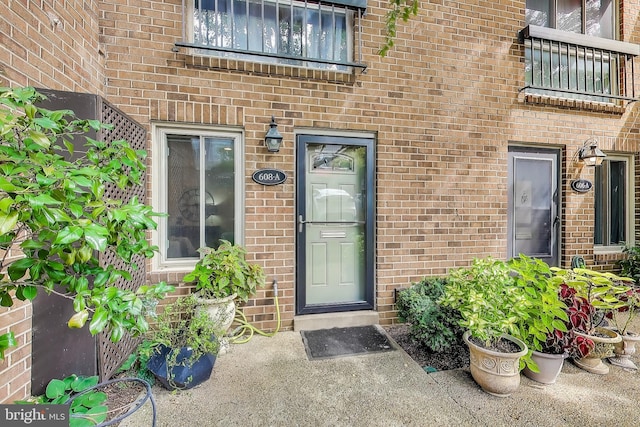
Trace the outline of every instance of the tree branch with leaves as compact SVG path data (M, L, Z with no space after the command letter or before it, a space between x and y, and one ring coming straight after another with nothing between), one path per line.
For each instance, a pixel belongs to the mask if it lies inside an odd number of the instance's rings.
M34 299L39 290L62 295L70 300L76 313L68 322L69 327L80 328L88 321L91 335L108 329L112 341L119 342L125 330L137 335L148 330L146 316L159 299L174 289L165 283L141 286L136 292L119 288L115 283L120 279L131 280L131 272L100 263L99 254L109 252L135 270L134 255L139 254L151 258L157 250L146 238L147 231L157 228L153 218L160 215L134 197L127 202L106 197L108 185L123 189L141 184L145 171L146 152L135 150L124 140L107 143L86 136L89 131L105 131L112 128L95 120L81 120L70 110L51 111L37 106L45 98L33 88L0 88L0 306L11 307L15 298L22 301ZM4 358L4 351L17 343L11 331L0 336L0 358ZM73 139L79 137L85 140L82 155L76 154Z
M419 4L417 0L390 0L390 10L387 12L385 20L386 26L386 31L385 42L378 52L380 56L385 57L390 49L394 46L394 42L397 34L397 25L398 19L402 19L403 22L407 22L411 15L417 16Z

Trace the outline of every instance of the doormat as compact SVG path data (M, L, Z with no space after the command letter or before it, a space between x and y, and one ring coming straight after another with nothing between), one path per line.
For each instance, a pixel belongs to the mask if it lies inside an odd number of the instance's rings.
M395 350L394 346L389 340L385 332L379 326L372 325L368 326L325 329L309 331L301 331L301 334L307 355L310 360L314 360L331 358Z

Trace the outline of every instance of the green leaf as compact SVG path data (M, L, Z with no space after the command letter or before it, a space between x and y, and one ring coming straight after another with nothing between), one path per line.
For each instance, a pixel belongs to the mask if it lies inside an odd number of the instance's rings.
M19 345L12 331L7 332L7 333L0 335L0 360L4 360L4 353L8 348L13 347Z
M101 252L106 250L108 241L107 240L109 233L108 229L98 224L92 223L84 229L84 236L87 242L93 249Z
M0 213L0 236L10 232L14 230L17 224L19 217L19 213L14 211L7 214Z
M28 269L35 264L36 260L29 258L21 258L12 263L8 268L8 272L11 280L15 281L23 277Z
M98 384L99 380L98 376L91 376L87 377L78 377L70 386L72 390L76 392L80 392L95 386Z
M108 323L109 318L109 314L103 307L98 307L95 312L92 318L89 328L91 334L95 335L100 332L105 328Z
M43 148L48 149L50 146L51 142L49 139L43 132L35 130L29 130L27 133L29 137L33 140L34 143Z
M21 189L15 185L5 177L4 176L0 176L0 190L1 190L8 193L16 192L17 191Z
M62 229L55 239L54 244L59 245L66 245L71 244L81 239L83 235L83 231L81 227L75 226L67 226Z
M37 293L37 287L33 286L21 286L23 296L27 299L31 301L36 297Z
M7 292L3 292L1 293L0 302L0 306L5 307L11 307L13 304L13 299L9 293Z
M63 380L53 379L48 383L45 392L46 397L50 399L55 399L65 395L66 389L66 385Z

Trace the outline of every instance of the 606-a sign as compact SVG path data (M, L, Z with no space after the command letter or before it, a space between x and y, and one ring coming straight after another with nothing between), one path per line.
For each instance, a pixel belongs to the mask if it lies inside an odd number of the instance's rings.
M281 184L285 182L287 177L284 171L276 169L261 169L253 172L252 178L255 182L264 185L276 185Z

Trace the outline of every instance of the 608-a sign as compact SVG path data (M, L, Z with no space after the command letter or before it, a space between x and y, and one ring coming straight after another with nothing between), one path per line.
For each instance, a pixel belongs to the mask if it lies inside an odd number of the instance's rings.
M276 185L281 184L285 182L287 177L284 171L276 169L261 169L253 172L252 178L255 182L264 185Z

